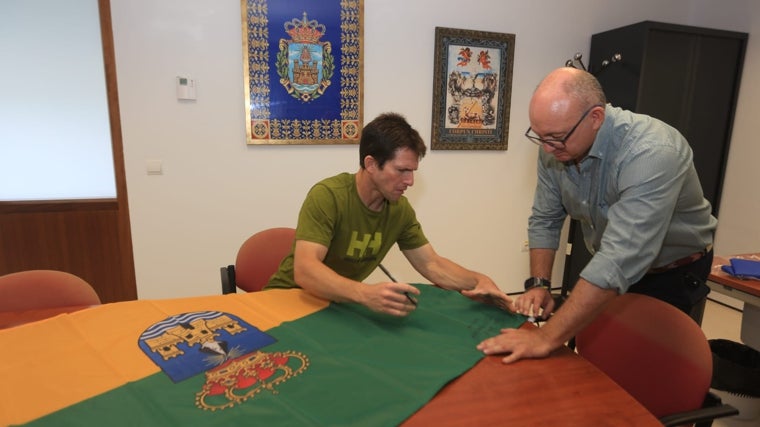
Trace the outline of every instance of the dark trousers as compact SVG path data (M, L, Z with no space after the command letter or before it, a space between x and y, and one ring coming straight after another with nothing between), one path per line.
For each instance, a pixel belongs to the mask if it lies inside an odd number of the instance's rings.
M628 292L648 295L666 302L678 308L694 319L697 324L701 325L707 295L710 291L706 282L712 266L713 252L709 251L698 260L692 263L659 273L649 273L643 276L641 280L630 287Z

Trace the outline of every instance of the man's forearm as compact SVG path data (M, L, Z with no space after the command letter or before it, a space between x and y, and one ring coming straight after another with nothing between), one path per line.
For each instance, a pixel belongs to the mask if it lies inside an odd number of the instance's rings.
M538 277L547 279L551 279L552 269L556 252L554 249L538 248L530 249L530 273L532 277Z
M423 275L437 285L446 289L459 291L473 289L479 281L479 273L467 269L446 258L438 256L435 261L429 264L427 272Z
M568 298L561 307L541 329L542 333L549 339L553 348L558 348L578 333L597 316L608 302L617 296L617 291L612 289L605 289L598 287L583 279L579 279Z
M299 286L308 292L321 298L336 302L361 302L361 283L339 275L321 262L316 260L302 261L298 263L298 259L294 268L294 279Z

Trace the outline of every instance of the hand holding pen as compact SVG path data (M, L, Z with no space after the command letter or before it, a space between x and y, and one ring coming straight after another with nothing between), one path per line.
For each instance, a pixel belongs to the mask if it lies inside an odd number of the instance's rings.
M392 282L397 283L399 283L398 282L388 270L381 264L377 265L386 275ZM418 304L417 300L412 297L409 293L410 292L404 292L404 294L411 303L415 306L419 305Z

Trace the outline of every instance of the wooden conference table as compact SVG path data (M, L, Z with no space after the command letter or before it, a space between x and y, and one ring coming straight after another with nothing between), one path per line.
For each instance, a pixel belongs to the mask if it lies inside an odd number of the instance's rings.
M465 426L488 425L541 426L551 425L574 426L657 426L661 425L646 409L608 377L580 356L563 346L546 359L524 360L508 365L502 364L499 356L485 356L462 375L447 384L400 425L406 426ZM107 304L83 310L79 307L71 307L75 312L37 321L39 316L32 311L0 314L0 325L19 325L27 318L35 322L0 330L0 341L6 343L4 352L0 353L0 375L23 367L31 356L47 352L61 353L59 357L85 357L96 350L100 354L93 360L110 359L107 364L116 371L112 383L105 385L106 389L119 387L138 380L147 371L156 372L155 366L142 360L127 362L125 353L133 352L134 342L116 342L103 331L119 331L141 322L140 315L154 311L182 312L199 307L209 310L225 310L243 314L239 317L265 331L298 316L291 313L300 306L324 308L328 304L297 290L289 290L170 300L136 301ZM41 371L28 371L24 382L38 384L10 384L5 379L0 387L0 425L28 422L77 402L51 403L44 396L54 394L56 385L72 382L72 375L61 368L46 371L41 367L46 364L44 356L35 366ZM85 352L68 349L64 341L70 339L64 329L74 325L74 335L88 335ZM48 348L33 342L28 346L19 346L19 338L27 336L47 337L51 342ZM61 365L76 371L76 364L86 362L73 359ZM105 326L101 320L111 318L118 319L118 325ZM16 419L5 410L27 405L16 412ZM99 370L94 368L84 376L98 376ZM357 424L374 425L372 421L356 420ZM367 408L367 411L381 411L383 408ZM532 324L524 323L521 328L532 328ZM113 419L107 413L102 420ZM29 404L32 396L36 402Z
M744 307L742 316L741 339L748 346L760 351L760 280L742 279L732 276L723 271L720 267L730 264L730 258L739 258L760 261L760 253L754 253L723 257L715 256L707 285L714 291L726 295L744 302Z

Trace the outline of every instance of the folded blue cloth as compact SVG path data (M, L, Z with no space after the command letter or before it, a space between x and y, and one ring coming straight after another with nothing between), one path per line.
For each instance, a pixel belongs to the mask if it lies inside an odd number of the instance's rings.
M721 267L723 271L733 276L740 278L745 278L760 279L760 261L751 260L735 258L731 258L730 261L731 265L725 265Z

